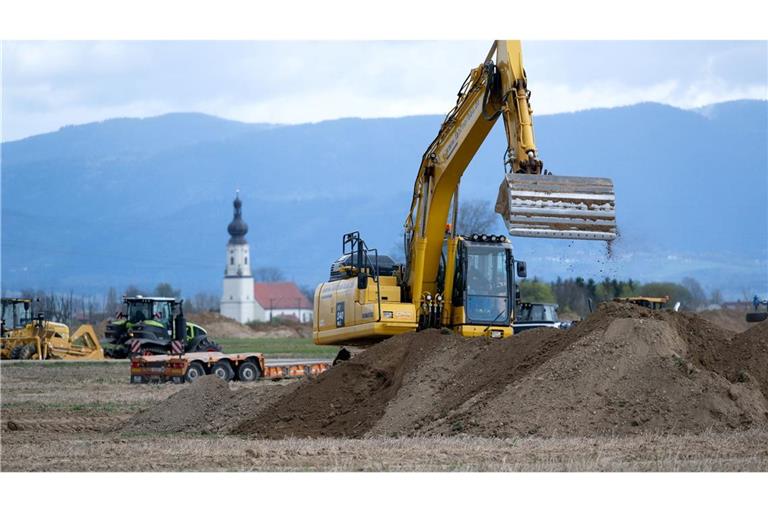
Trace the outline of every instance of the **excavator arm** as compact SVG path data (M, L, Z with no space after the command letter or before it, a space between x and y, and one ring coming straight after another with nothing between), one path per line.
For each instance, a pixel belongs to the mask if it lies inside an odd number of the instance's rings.
M522 60L520 41L496 41L484 62L472 70L459 91L456 104L443 121L437 136L424 153L414 186L411 207L405 223L406 281L411 299L416 303L425 293L436 293L437 276L449 213L453 202L453 220L450 224L448 265L451 266L451 240L455 239L459 182L465 170L499 117L503 118L508 146L505 157L506 174L501 184L495 210L501 214L511 235L518 236L611 240L616 237L613 188L610 180L600 178L556 177L545 171L536 149L529 92Z

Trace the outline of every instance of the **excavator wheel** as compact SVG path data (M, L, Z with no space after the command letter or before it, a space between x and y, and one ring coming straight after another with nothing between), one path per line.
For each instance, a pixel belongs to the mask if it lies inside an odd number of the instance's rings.
M342 348L337 354L334 360L333 361L332 365L335 366L340 363L348 360L351 359L351 355L350 351L345 348Z
M12 349L11 354L11 358L21 360L31 359L36 352L36 348L34 344L31 343L23 345L18 345Z

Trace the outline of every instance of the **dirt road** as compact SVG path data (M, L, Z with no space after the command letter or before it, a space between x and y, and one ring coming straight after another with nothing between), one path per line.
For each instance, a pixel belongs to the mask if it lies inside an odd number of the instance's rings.
M497 438L467 436L447 437L371 437L360 439L301 439L267 440L219 434L140 433L118 432L135 413L151 408L188 385L128 385L126 364L81 364L1 365L0 370L0 421L0 468L4 471L332 471L596 471L768 471L768 431L757 429L738 432L689 435L666 435L540 438L536 436ZM285 393L292 384L285 381L232 386L266 395Z

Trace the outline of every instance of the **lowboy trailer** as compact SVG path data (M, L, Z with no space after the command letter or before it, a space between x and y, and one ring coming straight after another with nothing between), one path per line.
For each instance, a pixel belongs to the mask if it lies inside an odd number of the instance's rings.
M245 353L227 354L220 352L192 352L178 355L152 355L138 356L131 359L131 383L165 382L170 381L175 383L192 382L207 374L215 375L225 381L236 380L247 382L254 381L264 378L275 380L279 379L317 375L331 367L331 361L321 360L267 360L262 353L251 352Z

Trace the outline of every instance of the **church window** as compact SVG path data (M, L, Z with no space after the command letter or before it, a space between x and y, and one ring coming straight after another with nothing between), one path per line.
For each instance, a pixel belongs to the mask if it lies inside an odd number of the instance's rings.
M234 259L232 256L230 259L230 264L233 265L234 263Z
M248 264L248 258L246 255L245 260L245 264Z

